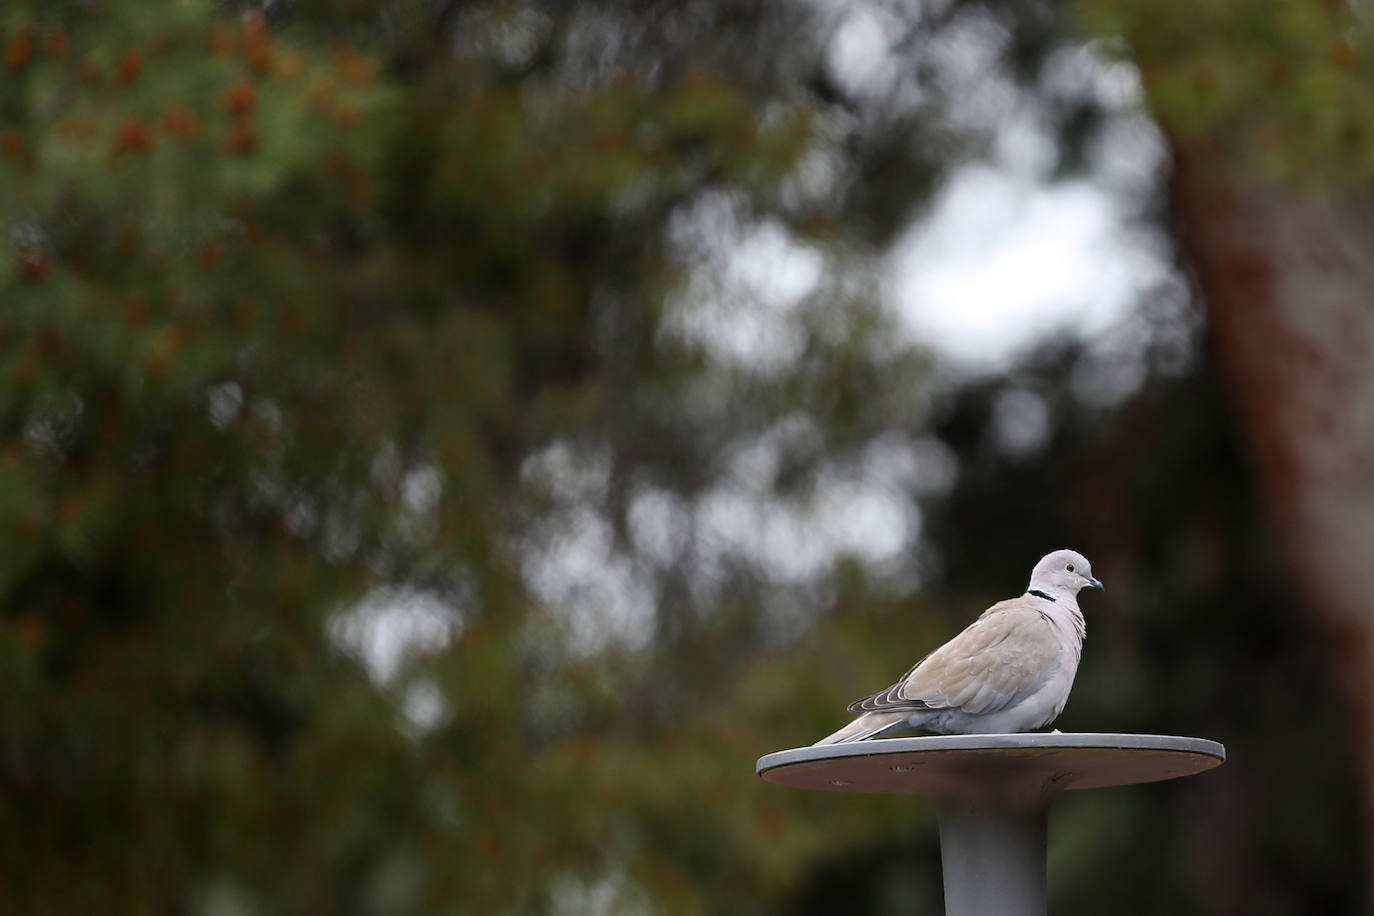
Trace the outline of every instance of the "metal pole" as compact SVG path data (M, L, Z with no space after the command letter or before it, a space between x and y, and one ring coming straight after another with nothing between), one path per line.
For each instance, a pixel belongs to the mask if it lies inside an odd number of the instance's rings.
M1047 890L1046 867L1048 805L1025 809L997 809L942 799L936 805L939 828L946 916L1044 916L1047 912Z

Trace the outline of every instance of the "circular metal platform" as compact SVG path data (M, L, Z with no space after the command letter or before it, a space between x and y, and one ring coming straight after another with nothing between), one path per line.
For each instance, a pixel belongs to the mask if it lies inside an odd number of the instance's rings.
M1217 742L1190 737L1107 733L1029 733L896 738L800 748L768 754L758 760L755 771L766 781L799 788L846 792L917 794L929 797L935 808L939 825L946 911L949 916L1043 916L1046 912L1046 853L1049 808L1060 791L1146 783L1195 774L1222 764L1226 749Z
M807 747L771 753L757 760L756 771L764 780L797 788L849 792L917 794L936 799L990 802L1001 805L1018 800L1045 801L1060 791L1145 783L1195 774L1222 764L1226 749L1217 742L1191 737L1106 733L1031 733L1011 734L907 737Z

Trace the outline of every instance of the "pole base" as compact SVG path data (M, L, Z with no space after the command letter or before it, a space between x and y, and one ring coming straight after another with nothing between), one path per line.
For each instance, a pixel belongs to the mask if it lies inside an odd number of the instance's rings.
M936 803L940 840L946 916L1046 916L1047 887L1046 867L1048 807L1019 811L998 811L958 802Z

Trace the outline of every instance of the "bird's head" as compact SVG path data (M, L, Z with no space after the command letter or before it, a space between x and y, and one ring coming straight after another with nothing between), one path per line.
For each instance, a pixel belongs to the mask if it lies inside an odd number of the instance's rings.
M1093 576L1089 562L1082 554L1070 549L1061 549L1048 554L1039 561L1032 571L1029 588L1054 596L1065 595L1074 596L1083 588L1089 586L1104 590L1103 584Z

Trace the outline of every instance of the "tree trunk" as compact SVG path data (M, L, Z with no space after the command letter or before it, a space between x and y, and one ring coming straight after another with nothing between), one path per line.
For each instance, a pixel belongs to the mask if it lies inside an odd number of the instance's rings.
M1328 637L1333 673L1344 696L1361 767L1365 853L1374 850L1374 538L1374 195L1330 192L1308 195L1229 172L1203 149L1179 149L1172 186L1179 231L1198 276L1209 314L1211 346L1240 406L1269 504L1304 606Z

